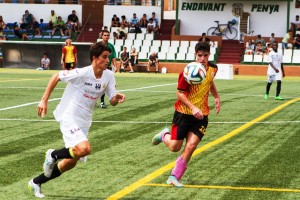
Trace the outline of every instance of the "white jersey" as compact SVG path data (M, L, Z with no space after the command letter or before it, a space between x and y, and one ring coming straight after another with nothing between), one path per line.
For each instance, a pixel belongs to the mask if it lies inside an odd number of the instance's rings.
M99 96L100 97L105 93L110 101L116 94L116 83L113 71L108 70L104 70L101 79L96 79L93 68L91 65L83 68L77 68L73 70L69 71L65 70L59 72L59 77L61 81L68 83L65 89L61 100L54 111L55 119L59 122L62 120L66 120L71 121L76 124L80 126L90 126L92 119L92 114Z
M48 58L42 58L41 63L46 65L50 63L50 59Z
M272 63L273 63L274 67L278 69L280 74L281 72L281 68L282 58L282 54L279 52L271 51L268 56L268 61ZM272 68L270 64L269 64L267 73L268 75L272 75L276 74L276 71Z

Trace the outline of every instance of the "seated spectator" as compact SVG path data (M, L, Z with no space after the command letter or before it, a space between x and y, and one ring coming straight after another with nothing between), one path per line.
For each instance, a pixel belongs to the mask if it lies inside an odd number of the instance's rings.
M29 29L27 31L31 33L32 35L39 36L41 35L39 24L39 23L35 21L34 23L31 23Z
M123 15L121 17L120 27L123 23L125 27L129 27L129 24L127 20L126 21L126 17L127 16Z
M257 42L259 43L256 43L255 50L255 54L258 55L263 55L264 53L264 49L261 42Z
M292 43L293 42L292 37L292 33L289 29L289 33L288 31L282 40L282 48L288 49L288 43Z
M264 39L262 38L260 34L258 35L257 36L257 37L255 41L255 45L256 44L260 42L262 47L265 48L266 47L266 43Z
M139 19L136 15L136 13L133 13L133 16L130 21L130 27L136 27L134 26L139 25Z
M3 18L4 17L0 16L0 26L2 29L3 31L6 27L6 24L3 20Z
M78 18L76 14L76 11L74 10L73 9L72 14L69 15L67 20L70 21L71 21L73 31L75 32L79 32L81 24L80 23Z
M125 40L127 36L128 32L128 31L124 24L121 24L121 27L117 30L119 33L119 39L121 39Z
M141 28L147 28L148 21L147 18L146 14L143 14L142 18L140 19L140 23L139 24Z
M72 27L72 23L70 20L66 23L65 28L65 34L64 32L65 36L70 36L71 38L72 34L72 30L73 26Z
M272 43L276 40L275 38L275 34L273 33L271 33L271 36L269 41Z
M199 38L198 42L205 42L210 43L210 39L206 36L206 33L202 33L202 37L200 38Z
M299 15L296 15L295 20L296 21L291 22L291 26L292 38L293 36L297 30L300 30L300 24Z
M45 31L47 28L47 24L43 22L45 21L42 19L40 19L40 21L39 25L40 31Z
M155 15L155 12L152 12L152 17L148 20L149 22L151 18L152 19L154 24L156 25L154 26L159 28L159 23L158 19Z
M50 59L48 57L47 53L45 53L44 52L43 57L41 60L41 66L43 70L48 70L50 65Z
M147 26L147 33L157 33L158 31L158 26L157 28L155 23L154 23L152 18L150 18L148 23Z
M128 65L130 68L130 73L133 73L134 72L132 68L131 64L129 60L129 53L127 51L127 47L123 47L123 51L120 56L120 73L123 72L125 72L125 70L127 67Z
M23 33L22 35L20 32L20 28L17 23L18 22L15 22L13 27L15 36L22 39L23 42L26 37L28 40L32 40L26 35L28 34Z
M120 27L120 21L116 14L114 14L112 19L111 22L111 27Z
M253 55L254 53L255 45L251 39L250 38L246 44L245 54L249 55Z
M268 55L269 55L270 52L273 51L272 46L273 43L268 43L266 49L265 50L265 54ZM274 40L274 42L275 42L275 41Z
M56 15L54 10L51 10L51 14L49 18L48 29L52 29L54 24L56 23L58 19L57 15Z
M62 19L61 16L59 16L57 21L53 26L52 35L51 33L52 37L55 33L57 29L58 31L59 29L61 36L64 36L65 27L65 23Z
M132 66L136 65L137 63L138 65L138 52L137 52L135 47L133 47L130 53L130 61Z
M30 28L30 24L34 23L36 21L33 15L29 13L28 9L27 11L26 9L25 14L23 14L22 21L22 23L20 27L22 29L28 29Z
M6 40L6 37L5 34L3 33L3 29L0 25L0 40Z
M294 48L296 49L300 49L300 34L296 34L296 36L293 41Z
M119 36L117 32L113 32L113 38L114 40L119 39Z
M158 57L157 53L154 52L153 51L149 57L147 68L148 73L150 73L150 67L155 67L155 72L158 73L159 64Z

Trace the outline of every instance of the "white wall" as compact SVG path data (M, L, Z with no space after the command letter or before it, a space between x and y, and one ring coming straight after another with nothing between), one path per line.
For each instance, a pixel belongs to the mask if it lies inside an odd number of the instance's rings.
M41 18L44 19L44 23L48 23L50 15L51 15L51 10L54 10L57 16L61 16L66 23L68 15L72 14L72 10L75 10L80 22L82 22L82 5L73 5L69 4L65 5L55 4L21 4L5 3L1 3L0 6L0 15L2 15L5 23L12 23L16 22L21 23L23 14L25 14L25 10L27 10L35 17L38 22Z
M116 14L120 19L121 21L121 16L124 15L125 15L128 22L129 22L133 15L133 13L137 13L136 14L139 19L143 16L144 12L146 14L148 19L152 17L152 12L155 12L155 15L158 19L160 24L161 22L161 7L155 6L120 6L112 5L114 6L106 5L104 7L104 11L103 26L108 26L109 28L111 24L111 20L114 14Z
M262 2L258 1L223 1L183 0L179 0L178 14L178 18L181 20L180 25L180 35L201 35L203 32L207 32L208 28L216 25L215 21L219 21L222 23L226 23L230 20L237 19L232 13L232 5L235 3L242 3L244 12L250 12L250 30L254 30L254 35L260 34L263 36L269 36L273 31L277 37L282 37L286 34L287 20L287 2L279 1L266 1ZM183 3L206 3L206 5L209 3L214 3L225 4L223 10L215 11L191 10L182 10ZM263 12L256 9L252 10L253 5L257 4L268 5L278 5L280 10L270 13L270 8L267 12ZM296 13L300 14L300 9L295 9L295 2L291 2L291 14L290 18L294 20Z

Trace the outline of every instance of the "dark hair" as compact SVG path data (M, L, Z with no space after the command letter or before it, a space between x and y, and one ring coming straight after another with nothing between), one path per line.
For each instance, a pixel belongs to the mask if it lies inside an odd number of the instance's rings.
M111 52L111 49L101 41L102 42L98 42L91 45L90 50L90 59L92 62L94 55L97 58L105 51Z
M103 29L102 32L102 34L106 33L110 33L109 34L111 33L107 30Z
M195 51L197 54L198 51L209 52L210 52L210 45L206 42L198 42L195 47Z
M46 53L42 54L48 56L48 54Z

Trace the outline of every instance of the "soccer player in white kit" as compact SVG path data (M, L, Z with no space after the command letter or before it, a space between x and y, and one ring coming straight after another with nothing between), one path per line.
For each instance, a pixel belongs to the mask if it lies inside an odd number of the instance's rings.
M114 72L107 70L107 65L111 51L108 46L100 42L99 42L92 45L90 49L90 58L93 63L89 66L68 71L68 70L61 71L53 75L48 84L41 101L38 106L38 116L46 116L48 100L53 90L59 81L68 82L60 102L57 106L54 112L55 119L60 123L60 129L62 133L65 146L64 148L56 150L50 148L46 153L46 157L43 165L44 173L30 180L27 187L32 190L37 198L44 198L45 196L41 191L41 184L46 183L46 182L59 176L63 173L75 167L78 160L90 154L91 152L91 147L88 138L88 131L91 125L92 119L92 114L98 99L105 93L109 99L110 104L114 106L125 101L125 94L117 93Z
M269 63L268 68L267 74L268 76L268 82L266 88L266 92L264 96L264 99L268 99L269 97L269 92L272 84L275 80L277 81L277 85L276 92L275 100L285 100L280 96L281 88L281 82L283 77L285 77L285 75L282 60L282 55L279 51L278 53L278 42L275 41L272 45L272 47L273 51L270 52L268 56Z

